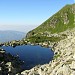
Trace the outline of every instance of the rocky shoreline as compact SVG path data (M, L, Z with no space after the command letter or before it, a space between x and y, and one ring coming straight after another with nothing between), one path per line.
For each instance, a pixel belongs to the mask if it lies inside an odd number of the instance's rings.
M56 46L53 47L55 55L54 54L54 59L52 61L51 60L49 64L45 64L43 65L37 66L29 70L26 70L20 73L15 74L18 75L75 75L75 27L73 30L69 30L64 32L63 33L67 34L67 38L62 40L58 42Z
M59 41L60 42L55 42L50 44L44 43L31 44L31 43L26 41L20 41L22 42L17 41L17 45L15 41L12 43L12 42L7 44L7 45L6 44L2 44L2 46L11 46L15 47L15 46L19 45L23 45L24 43L25 42L25 45L29 44L34 45L39 45L47 47L51 47L55 54L53 60L48 63L50 64L38 65L33 68L32 69L23 71L19 73L18 71L16 74L17 75L75 75L75 27L74 29L65 31L59 34L63 34L63 33L67 35L68 36L64 39Z
M17 72L21 72L22 70L22 66L23 62L19 59L19 57L11 55L10 53L6 53L6 51L0 48L0 75L9 75L7 74L11 75L15 75Z

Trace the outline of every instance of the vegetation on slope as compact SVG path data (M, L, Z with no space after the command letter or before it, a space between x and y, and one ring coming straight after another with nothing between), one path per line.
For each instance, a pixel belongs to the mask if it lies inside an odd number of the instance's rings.
M57 41L58 38L60 41L60 37L54 37L49 35L53 34L57 33L57 34L64 31L68 29L71 29L75 27L74 20L74 16L75 8L74 10L75 4L71 4L73 5L67 5L64 7L59 11L47 20L39 26L33 30L31 31L27 34L27 38L30 39L31 43L32 41L35 42L33 41L38 42L36 41L40 42L48 40L52 42ZM40 39L38 38L40 35Z
M56 42L62 39L63 38L57 37L53 37L52 35L52 37L40 36L32 36L28 38L31 43L35 43L46 42L50 41L51 42Z

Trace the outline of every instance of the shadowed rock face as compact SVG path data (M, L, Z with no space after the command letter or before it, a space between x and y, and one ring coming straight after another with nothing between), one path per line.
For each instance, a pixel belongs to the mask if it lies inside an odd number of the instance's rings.
M14 40L21 40L24 36L25 38L25 33L17 31L12 31L8 30L10 31L0 31L0 42L6 42Z
M20 58L12 56L10 53L6 53L6 51L5 50L0 48L0 75L9 75L7 74L12 75L14 75L18 72L22 71L22 68L21 67L23 63L21 60L18 59Z

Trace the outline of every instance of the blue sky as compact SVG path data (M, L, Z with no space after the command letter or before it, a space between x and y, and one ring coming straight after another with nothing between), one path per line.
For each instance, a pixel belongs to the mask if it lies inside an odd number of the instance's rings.
M32 29L33 29L39 25L55 13L59 10L64 6L67 4L73 4L74 2L74 0L0 0L0 30L14 30L18 31L27 32Z

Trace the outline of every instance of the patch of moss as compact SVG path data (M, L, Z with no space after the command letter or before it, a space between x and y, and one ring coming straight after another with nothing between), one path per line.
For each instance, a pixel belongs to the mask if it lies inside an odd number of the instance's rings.
M61 40L63 38L59 37L56 37L52 36L52 37L40 36L32 36L28 38L31 43L35 43L46 42L50 41L51 42L56 42Z
M55 54L53 58L54 59L58 59L56 58L60 57L60 54Z

